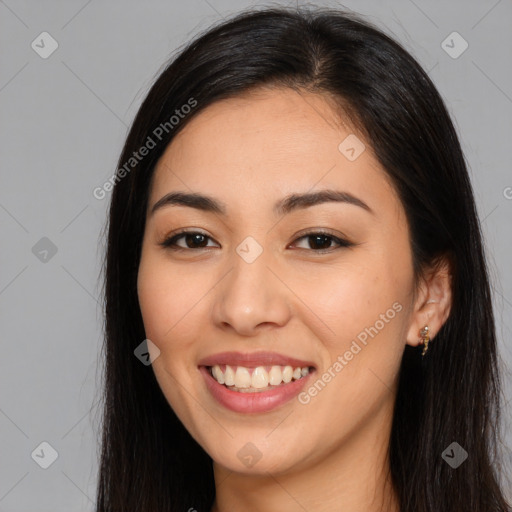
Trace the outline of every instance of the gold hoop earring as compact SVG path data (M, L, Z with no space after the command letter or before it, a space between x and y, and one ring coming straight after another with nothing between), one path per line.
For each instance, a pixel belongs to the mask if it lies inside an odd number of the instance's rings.
M424 347L422 353L422 357L425 355L428 349L428 344L430 339L429 336L429 330L428 325L425 325L420 331L421 340Z

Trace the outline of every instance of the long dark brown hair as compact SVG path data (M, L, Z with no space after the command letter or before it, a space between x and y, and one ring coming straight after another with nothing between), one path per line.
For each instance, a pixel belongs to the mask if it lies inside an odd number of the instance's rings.
M328 8L269 8L242 12L200 34L172 58L149 91L132 124L116 169L108 222L107 249L104 264L105 328L101 450L97 494L97 512L210 511L215 494L211 457L192 439L167 402L150 367L143 365L133 352L146 338L137 296L137 280L149 187L156 163L174 136L198 113L216 101L262 87L287 87L321 94L336 99L340 108L362 131L397 191L407 214L416 279L427 266L445 255L453 265L452 312L422 360L418 349L406 345L402 362L389 449L391 476L403 512L504 512L509 510L502 488L499 448L502 393L488 271L482 245L482 235L468 173L458 137L443 101L429 77L411 55L379 29L356 15ZM455 470L441 458L444 451L455 440L468 454L468 459ZM130 160L144 146L152 146L145 156Z

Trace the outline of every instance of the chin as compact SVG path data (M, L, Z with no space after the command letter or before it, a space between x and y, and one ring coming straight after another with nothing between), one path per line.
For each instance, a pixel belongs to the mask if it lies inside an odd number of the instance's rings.
M232 472L249 475L259 475L263 476L269 473L275 474L286 473L297 464L301 461L295 458L291 452L297 453L302 447L297 447L293 449L287 444L285 453L272 443L267 443L267 447L261 447L262 441L254 436L251 440L243 442L232 440L231 444L227 446L221 447L217 444L215 448L207 450L215 463L220 466ZM284 445L279 440L278 445L282 447ZM248 435L245 439L249 439Z

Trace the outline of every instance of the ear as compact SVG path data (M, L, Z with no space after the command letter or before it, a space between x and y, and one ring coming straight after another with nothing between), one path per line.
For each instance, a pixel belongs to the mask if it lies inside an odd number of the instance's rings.
M428 325L429 329L429 336L432 341L448 318L450 313L452 302L452 275L451 266L448 258L442 258L437 260L435 264L425 271L421 279L413 312L411 316L411 322L407 334L407 344L413 346L417 346L422 343L420 331L424 326Z

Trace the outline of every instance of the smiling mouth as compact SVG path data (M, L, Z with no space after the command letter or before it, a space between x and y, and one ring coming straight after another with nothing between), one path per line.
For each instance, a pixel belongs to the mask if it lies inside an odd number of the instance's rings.
M213 366L205 366L209 373L217 382L232 391L243 393L255 393L262 392L285 386L290 383L301 379L305 377L310 373L314 371L314 367L308 366L303 367L281 366L280 365L251 367L223 365L215 365Z

